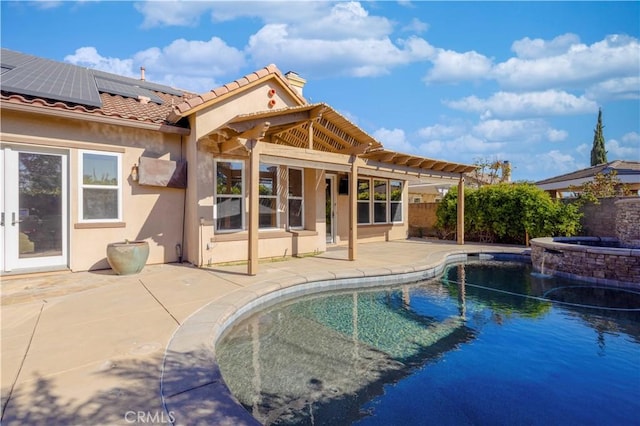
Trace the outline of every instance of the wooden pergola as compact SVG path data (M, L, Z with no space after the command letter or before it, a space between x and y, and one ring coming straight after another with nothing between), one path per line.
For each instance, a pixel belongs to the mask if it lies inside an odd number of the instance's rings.
M343 172L349 175L349 227L348 259L354 261L357 257L357 185L359 172L371 176L411 180L430 179L458 179L458 244L464 244L464 174L474 170L475 166L436 160L409 154L404 154L384 149L381 144L328 105L320 103L239 115L200 139L198 143L200 148L215 154L229 154L249 157L248 274L253 275L257 273L258 259L259 165L261 161L288 166L319 169Z

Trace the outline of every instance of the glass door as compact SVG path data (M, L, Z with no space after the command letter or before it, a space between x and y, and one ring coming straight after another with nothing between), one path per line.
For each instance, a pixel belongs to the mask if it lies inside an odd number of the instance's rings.
M36 151L7 147L2 152L4 173L2 181L4 195L2 200L3 260L3 271L9 271L16 269L41 268L67 265L67 154L51 151Z
M333 244L336 242L335 235L335 185L336 175L326 175L325 205L326 215L326 244Z

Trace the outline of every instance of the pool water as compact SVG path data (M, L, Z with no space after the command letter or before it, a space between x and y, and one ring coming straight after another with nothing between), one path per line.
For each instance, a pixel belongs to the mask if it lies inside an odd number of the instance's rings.
M534 275L529 265L512 262L470 262L449 267L441 278L394 287L324 293L298 298L261 310L231 327L217 345L217 359L226 384L248 411L263 424L390 425L640 425L640 291L598 288L583 283Z

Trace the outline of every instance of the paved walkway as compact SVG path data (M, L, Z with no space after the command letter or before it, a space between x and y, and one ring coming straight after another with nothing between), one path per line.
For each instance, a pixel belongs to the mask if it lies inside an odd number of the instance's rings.
M2 278L1 359L2 425L65 424L88 425L166 424L174 421L178 424L224 424L251 423L250 419L239 419L237 409L214 376L216 372L202 367L194 349L208 362L215 338L224 325L261 295L307 283L340 279L363 280L403 273L414 274L430 270L443 264L448 255L459 253L500 252L523 253L524 247L470 244L459 246L447 242L423 240L405 240L381 243L358 244L358 261L347 261L347 248L335 248L317 256L260 263L257 276L246 276L246 265L200 269L183 264L148 265L139 275L115 276L111 270ZM213 397L215 403L201 404L200 397ZM199 383L203 385L197 389L192 386Z

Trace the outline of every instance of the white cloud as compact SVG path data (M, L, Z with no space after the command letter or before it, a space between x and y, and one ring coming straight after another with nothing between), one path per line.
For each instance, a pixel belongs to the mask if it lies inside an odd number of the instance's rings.
M132 59L124 59L104 57L100 55L94 47L82 47L77 49L73 55L67 55L64 59L65 61L75 65L96 69L128 77L139 77L139 71L134 72L134 64Z
M634 132L629 132L625 134L621 138L623 142L634 143L640 143L640 133L633 131Z
M592 147L591 145L587 144L581 144L574 150L578 153L582 155L587 155L589 154Z
M373 133L374 138L381 142L386 149L392 150L405 153L411 153L415 151L415 148L406 140L405 132L401 129L394 129L390 130L385 128L380 128Z
M296 63L294 68L307 76L320 75L344 75L360 77L383 75L389 73L392 67L423 59L431 53L432 49L423 39L411 38L401 41L396 45L387 38L350 38L339 40L329 40L294 38L290 36L288 24L269 24L250 37L246 52L253 57L255 64L269 63L286 64Z
M474 51L460 53L449 50L437 49L435 57L432 61L433 63L433 68L429 70L424 80L429 83L441 83L483 79L488 77L492 68L492 60Z
M560 152L559 150L553 150L536 155L532 157L530 156L521 158L517 161L518 167L526 179L529 176L538 176L540 180L548 178L581 169L587 166L575 159L572 155Z
M134 7L142 14L144 19L142 25L143 28L150 28L160 26L192 26L198 23L201 15L210 9L211 5L205 2L151 1L135 2Z
M636 161L640 161L640 143L636 143L635 145L625 146L627 145L621 143L614 139L609 139L611 140L606 141L606 149L608 153L607 157L610 161L618 159L621 160Z
M465 126L461 125L450 125L436 124L436 125L425 127L418 131L419 136L425 139L430 139L453 138L458 137L466 132Z
M417 152L421 155L428 157L446 156L451 161L457 161L468 162L468 158L489 153L494 153L504 147L506 143L500 142L492 142L472 134L464 134L451 139L437 139L424 142L419 145Z
M537 119L527 120L492 120L482 121L473 127L472 132L477 135L482 137L489 141L519 142L524 143L535 142L545 140L556 142L564 139L568 136L566 131L550 128L544 120Z
M585 97L590 99L607 100L635 100L640 99L640 76L633 77L617 78L599 82L587 88L585 93Z
M610 35L601 41L588 45L580 44L573 35L563 35L549 42L538 42L525 39L514 43L514 50L523 57L512 58L495 66L492 73L501 86L520 90L554 88L571 85L579 87L614 78L637 76L640 69L640 44L637 38L621 35ZM550 49L551 55L544 54L544 49Z
M555 37L550 42L539 38L535 39L531 39L527 37L523 39L515 41L512 45L512 49L518 57L525 59L535 59L556 56L564 53L572 46L579 43L579 37L574 34L569 33Z
M410 22L409 24L405 25L402 29L403 31L421 34L422 33L426 32L429 28L429 24L426 23L422 21L417 18L413 18Z
M616 159L634 161L640 161L640 135L636 132L629 132L622 136L621 140L611 139L605 141L606 150L608 151L608 157L610 161Z
M156 71L166 73L177 73L191 76L212 77L237 73L244 64L244 54L236 48L227 45L224 41L216 36L207 41L177 39L167 46L160 48L155 47L139 52L134 55L135 60L146 67L148 71Z
M549 141L553 142L557 142L565 140L568 136L568 132L564 130L560 130L549 128L546 132L546 136Z
M242 52L225 44L223 40L215 37L207 41L191 41L179 39L162 48L154 47L135 53L132 58L123 59L104 57L93 47L84 47L77 49L75 53L65 57L65 61L77 65L96 69L124 76L136 78L140 76L140 67L145 66L147 80L201 93L217 86L215 78L239 72L244 63L244 56Z
M515 93L511 92L497 92L487 99L483 99L473 96L454 101L445 101L444 103L451 108L469 112L475 112L481 114L483 118L498 117L533 117L582 114L597 111L598 107L596 103L581 96L579 97L563 91L549 90L541 92Z

